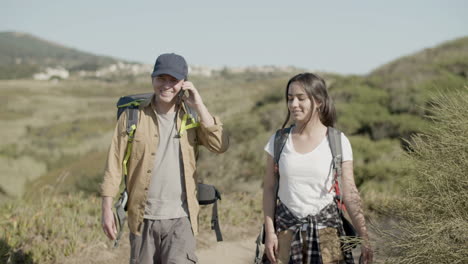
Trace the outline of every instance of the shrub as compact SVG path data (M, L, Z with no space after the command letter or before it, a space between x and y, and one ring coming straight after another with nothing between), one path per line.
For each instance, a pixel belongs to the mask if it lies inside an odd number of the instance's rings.
M94 244L104 242L105 239L101 232L99 220L100 216L99 205L99 199L94 196L89 197L79 194L63 196L57 195L50 195L54 190L43 190L46 195L42 195L33 201L16 200L0 205L0 263L62 263L63 258L69 257Z
M468 130L468 123L465 119L468 115L468 86L453 96L441 95L434 99L430 111L433 125L425 129L423 133L413 137L413 141L410 145L412 151L407 155L411 164L410 168L412 177L408 179L405 195L390 207L388 212L397 218L398 223L391 226L391 232L387 232L386 236L390 242L386 247L386 253L390 255L389 259L391 263L468 263L468 255L466 251L468 244L468 181L466 174L468 170L468 138L465 134Z

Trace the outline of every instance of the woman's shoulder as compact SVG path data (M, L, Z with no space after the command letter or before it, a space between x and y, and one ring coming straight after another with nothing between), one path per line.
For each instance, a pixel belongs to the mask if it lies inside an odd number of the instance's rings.
M338 128L332 127L328 127L329 130L334 130L334 134L335 132L336 134L341 136L342 139L346 138L347 140L347 137L345 133L341 130Z
M341 140L342 142L346 142L349 143L349 139L344 132L341 131L340 136L341 134Z
M291 127L281 128L277 129L269 138L267 145L269 145L274 146L277 139L278 139L280 138L277 138L282 136L284 140L287 139L287 138L291 131L292 125Z
M339 129L333 127L329 127L329 129L333 129L336 136L340 135L340 140L342 147L351 148L351 144L349 139L344 132ZM330 137L327 139L330 140Z

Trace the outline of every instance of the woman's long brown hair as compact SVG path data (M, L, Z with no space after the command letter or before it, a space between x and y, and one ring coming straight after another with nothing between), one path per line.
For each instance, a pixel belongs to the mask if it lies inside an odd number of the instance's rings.
M321 103L321 105L318 112L320 121L326 126L333 127L336 121L336 111L331 98L329 97L325 81L317 75L312 73L300 73L289 80L286 87L285 91L286 105L288 104L288 92L289 88L292 83L298 83L302 86L312 103L312 107L311 112L315 108L314 101ZM283 130L290 120L290 114L289 107L287 107L288 111L287 116L282 126ZM309 122L312 115L310 115L308 122Z

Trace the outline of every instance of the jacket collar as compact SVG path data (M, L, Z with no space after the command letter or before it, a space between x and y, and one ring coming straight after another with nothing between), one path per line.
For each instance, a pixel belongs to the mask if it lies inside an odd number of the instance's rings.
M152 95L152 96L148 98L140 104L140 107L143 108L151 107L152 109L156 110L155 99L155 94ZM183 114L187 113L187 109L185 108L185 104L181 104L178 106L176 104L176 112L178 107L179 109L180 112L180 109Z

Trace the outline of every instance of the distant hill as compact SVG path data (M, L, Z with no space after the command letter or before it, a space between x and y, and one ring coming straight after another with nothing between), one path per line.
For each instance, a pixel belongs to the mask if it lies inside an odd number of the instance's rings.
M468 37L449 41L397 59L378 68L367 75L360 76L354 75L350 76L332 75L328 78L329 87L333 97L337 103L338 119L338 126L349 133L358 135L367 134L374 140L378 140L386 138L399 139L403 138L402 144L406 145L412 134L421 130L427 123L428 108L432 102L432 98L438 93L451 94L468 85Z
M100 68L114 64L121 60L106 56L100 56L84 52L42 39L26 33L12 32L0 32L0 79L9 79L26 78L30 77L35 73L49 67L62 67L71 72L80 70L95 71Z
M432 48L428 48L416 53L398 59L382 66L371 72L367 77L369 85L381 88L390 94L389 107L391 112L398 113L408 112L415 114L423 114L424 110L421 108L427 101L431 94L435 89L448 91L459 88L467 84L468 78L468 37L465 37L443 43Z

